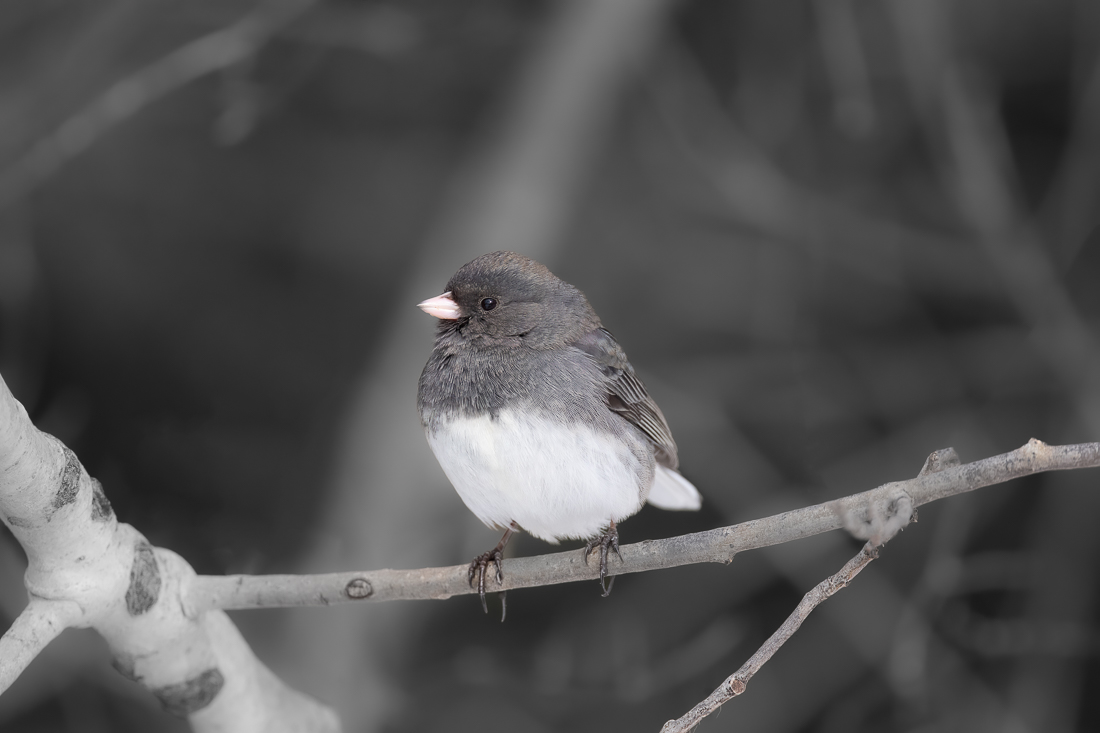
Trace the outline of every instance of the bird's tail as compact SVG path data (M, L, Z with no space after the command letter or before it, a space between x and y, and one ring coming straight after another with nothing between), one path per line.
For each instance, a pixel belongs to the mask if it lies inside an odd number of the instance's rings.
M669 510L697 510L701 507L702 497L696 488L677 471L658 464L656 468L655 477L647 501L658 508Z

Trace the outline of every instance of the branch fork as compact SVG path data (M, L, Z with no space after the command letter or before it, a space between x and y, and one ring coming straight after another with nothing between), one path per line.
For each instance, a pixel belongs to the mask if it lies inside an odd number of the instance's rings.
M105 638L120 672L151 690L168 712L187 718L197 733L231 730L246 733L311 730L321 733L340 731L334 711L287 687L256 659L234 625L221 610L187 612L183 597L196 576L189 564L170 550L153 547L140 532L116 518L99 483L90 477L72 452L58 440L37 430L0 378L0 517L28 554L25 582L31 600L0 640L0 693L7 688L40 651L67 627L92 627Z

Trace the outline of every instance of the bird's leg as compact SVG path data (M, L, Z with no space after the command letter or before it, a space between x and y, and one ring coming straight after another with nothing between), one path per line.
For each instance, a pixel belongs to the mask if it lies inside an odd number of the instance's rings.
M608 529L587 543L584 552L584 560L586 565L588 561L588 555L598 546L600 551L600 579L603 597L607 597L610 593L616 576L612 576L610 582L605 581L607 573L607 562L609 550L614 552L622 563L622 557L619 549L617 529L615 521L611 520Z
M470 564L468 570L468 581L471 587L474 587L474 579L477 578L477 588L484 613L488 612L485 593L486 573L490 564L495 565L497 584L503 584L502 561L502 553L510 538L519 529L514 523L505 532L501 539L494 548L476 557ZM502 591L502 622L506 611L504 595Z

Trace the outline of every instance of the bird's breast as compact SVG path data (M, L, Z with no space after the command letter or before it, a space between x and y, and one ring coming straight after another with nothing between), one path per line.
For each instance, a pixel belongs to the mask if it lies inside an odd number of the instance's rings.
M426 430L429 444L460 497L475 515L490 527L506 527L514 521L531 534L546 540L593 537L612 520L619 521L635 513L643 504L653 480L654 464L652 450L630 432L619 434L564 417L535 410L504 409L494 414L448 416L433 422Z

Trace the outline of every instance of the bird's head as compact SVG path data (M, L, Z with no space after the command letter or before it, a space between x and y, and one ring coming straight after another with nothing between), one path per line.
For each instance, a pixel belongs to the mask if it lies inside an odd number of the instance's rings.
M477 258L460 268L447 284L445 293L420 303L419 307L427 313L441 319L440 330L459 332L463 337L539 349L559 347L572 342L600 325L597 317L581 292L558 278L540 263L512 252L494 252Z

